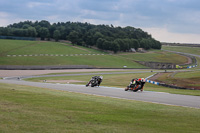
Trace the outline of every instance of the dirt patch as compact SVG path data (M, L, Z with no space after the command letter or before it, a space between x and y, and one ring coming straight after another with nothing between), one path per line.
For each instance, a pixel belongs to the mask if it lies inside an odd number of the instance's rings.
M84 82L86 81L73 80L46 80L42 82L44 82L57 83L75 83L80 82Z

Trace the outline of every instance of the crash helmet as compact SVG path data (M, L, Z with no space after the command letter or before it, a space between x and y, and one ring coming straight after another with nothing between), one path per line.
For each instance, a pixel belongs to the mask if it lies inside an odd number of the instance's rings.
M145 82L145 79L143 78L141 78L141 82Z

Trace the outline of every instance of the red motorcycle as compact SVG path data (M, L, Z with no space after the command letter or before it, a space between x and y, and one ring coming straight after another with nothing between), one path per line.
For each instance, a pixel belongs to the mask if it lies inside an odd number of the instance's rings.
M132 79L131 84L130 82L129 86L126 87L125 90L126 91L130 90L134 92L137 92L139 90L143 91L143 88L145 83L145 79L143 78L139 79Z

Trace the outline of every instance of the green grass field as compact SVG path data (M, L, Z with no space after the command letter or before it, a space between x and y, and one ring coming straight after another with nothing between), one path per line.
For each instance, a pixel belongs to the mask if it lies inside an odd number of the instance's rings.
M176 54L172 54L167 52L163 52L156 50L150 51L146 53L128 53L126 56L122 53L111 55L107 54L107 53L89 48L78 46L74 46L70 44L57 42L49 42L33 41L11 40L6 40L0 39L0 65L87 65L99 68L99 67L104 68L123 68L123 66L127 66L127 68L148 68L135 62L136 61L147 61L164 62L180 64L187 62L187 58Z
M62 91L58 91L54 90L27 86L3 84L1 82L0 87L0 132L5 133L16 132L14 133L31 132L43 133L46 132L73 132L77 133L82 132L91 133L95 132L100 133L104 132L131 133L135 132L146 133L161 133L165 132L176 133L200 133L200 113L199 109L164 105L142 102L131 100L124 100L112 98L87 95Z

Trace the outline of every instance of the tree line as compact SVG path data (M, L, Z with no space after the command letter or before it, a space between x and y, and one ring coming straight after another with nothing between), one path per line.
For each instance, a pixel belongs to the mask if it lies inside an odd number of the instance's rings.
M137 50L138 48L151 49L161 49L161 43L153 38L146 32L139 28L136 28L129 26L123 28L118 26L119 27L115 27L112 25L95 25L87 23L75 22L60 22L51 24L47 21L45 20L41 20L43 21L38 21L34 22L30 21L26 21L12 24L7 26L8 27L0 27L0 35L2 36L6 36L29 37L40 37L42 41L46 38L50 40L51 38L57 40L55 41L64 40L68 40L72 42L72 44L75 44L89 47L94 46L100 48L98 49L108 50L112 51L116 53L118 51L127 51L131 49L131 48L135 48Z

